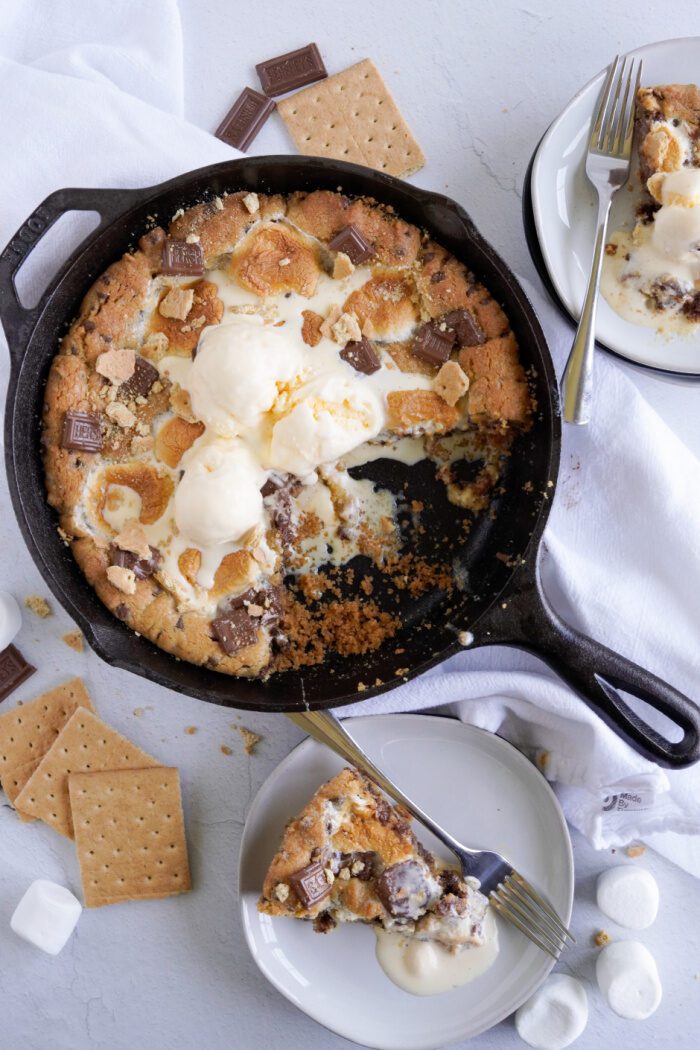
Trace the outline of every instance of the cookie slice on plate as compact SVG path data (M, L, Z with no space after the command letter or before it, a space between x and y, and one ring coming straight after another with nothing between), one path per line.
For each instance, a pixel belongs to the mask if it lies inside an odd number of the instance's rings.
M263 913L313 921L316 932L328 932L341 922L365 922L423 940L433 940L455 950L467 945L478 945L484 942L483 922L488 902L471 880L464 881L456 871L445 868L415 839L406 811L390 806L373 784L356 770L346 769L322 786L303 810L287 827L280 847L269 868L258 907Z

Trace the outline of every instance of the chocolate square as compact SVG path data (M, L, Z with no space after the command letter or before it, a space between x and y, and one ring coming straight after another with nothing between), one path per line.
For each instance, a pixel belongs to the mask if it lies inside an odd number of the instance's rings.
M162 275L201 276L204 272L204 256L201 244L197 242L189 243L185 241L167 237L163 244L161 263L161 271Z
M373 249L355 225L351 224L341 230L328 244L329 251L342 252L348 256L353 264L357 265L363 263L374 255Z
M310 908L317 904L330 894L331 886L325 875L324 869L321 863L317 861L311 863L289 877L290 885L303 907Z
M100 418L97 414L87 412L67 411L64 416L61 440L61 445L64 449L88 452L99 452L103 445Z
M19 650L14 645L10 645L0 653L0 702L4 701L14 690L34 673L36 669L27 662Z
M213 620L211 625L214 636L228 655L242 649L257 642L259 621L249 615L245 608L232 610L224 616Z
M482 345L486 340L484 333L475 317L467 309L453 310L442 318L449 329L454 331L457 345L459 347Z
M380 369L381 365L379 357L371 343L364 336L361 340L348 342L340 352L340 357L349 364L357 371L366 375L371 375Z
M443 365L449 358L455 342L455 333L451 330L441 330L435 322L427 322L418 330L410 350L415 356L432 364Z
M125 395L129 398L146 397L154 383L161 377L157 368L144 358L136 355L134 372L130 378L121 385L120 393Z
M260 63L256 67L263 91L269 96L276 96L318 81L327 77L327 72L316 43L310 43L304 47Z
M238 149L244 151L248 148L276 106L273 100L247 86L235 101L215 133L216 137Z
M111 565L131 569L139 580L152 576L159 566L162 559L160 551L154 547L150 547L151 554L149 558L139 558L133 551L125 551L113 544L110 549L110 557Z

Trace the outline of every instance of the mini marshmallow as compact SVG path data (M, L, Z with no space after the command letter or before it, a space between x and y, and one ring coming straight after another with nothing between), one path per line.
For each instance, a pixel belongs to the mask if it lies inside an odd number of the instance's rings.
M51 881L40 879L31 884L20 901L10 921L11 928L18 936L51 955L58 955L68 941L76 926L82 910L81 904L69 890Z
M0 591L0 652L10 645L19 631L22 623L21 611L18 604L13 595L5 591Z
M576 1040L585 1029L588 1019L588 1004L586 992L582 984L576 979L561 973L554 973L544 983L515 1013L515 1026L520 1038L530 1046L542 1050L562 1050Z
M652 1015L659 1006L662 996L662 988L654 958L644 945L635 941L620 941L605 947L599 955L596 964L596 975L599 987L610 1007L620 1016L627 1019L643 1020Z
M659 904L659 893L658 886L652 874L646 870L633 865L623 865L606 870L599 877L597 884L597 904L607 917L625 928L639 930L649 927L656 920Z

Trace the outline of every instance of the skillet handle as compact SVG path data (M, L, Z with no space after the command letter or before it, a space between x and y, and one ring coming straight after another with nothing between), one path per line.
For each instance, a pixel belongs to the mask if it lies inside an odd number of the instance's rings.
M44 235L64 213L74 210L99 212L102 221L90 236L94 236L121 214L132 197L139 197L142 191L66 188L52 193L35 209L13 236L0 255L0 318L8 343L13 364L17 364L24 354L34 323L42 308L45 295L33 309L27 309L22 306L16 290L16 276L21 266Z
M481 645L506 644L529 651L543 660L619 735L640 754L661 766L678 769L687 767L700 760L700 708L690 699L660 678L567 624L552 608L543 592L538 569L526 563L516 573L505 609L498 603L496 612L490 611L474 625L475 643ZM619 691L624 691L649 705L669 718L682 732L682 739L672 742L653 728L625 702Z

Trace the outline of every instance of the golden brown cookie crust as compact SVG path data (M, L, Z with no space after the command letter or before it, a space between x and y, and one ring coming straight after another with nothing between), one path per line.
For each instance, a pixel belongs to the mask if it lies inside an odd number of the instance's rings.
M100 355L111 350L132 349L137 360L157 361L165 354L191 356L203 326L220 322L224 307L206 271L219 266L233 271L258 293L277 289L268 272L248 266L247 245L286 251L292 263L276 270L279 280L305 295L322 268L332 273L335 253L326 246L344 228L353 224L373 250L371 286L349 297L365 325L386 348L402 370L435 376L437 368L411 355L408 342L395 342L395 330L418 325L457 309L468 310L488 340L483 346L454 351L472 384L460 407L476 421L526 423L530 405L515 342L502 309L465 266L384 205L325 190L279 196L257 195L256 210L244 190L194 206L175 215L166 235L202 245L206 273L200 280L165 276L159 271L166 230L152 229L140 239L137 249L111 265L89 290L51 365L45 396L42 441L47 495L78 564L104 604L126 625L177 657L233 675L259 675L269 664L271 652L269 635L259 628L257 642L229 655L212 635L211 616L184 608L161 574L137 580L133 595L114 586L107 577L110 556L108 543L91 533L80 510L90 475L98 465L109 467L121 479L146 470L145 457L154 452L156 465L173 468L201 431L178 387L161 376L145 397L131 397L95 369ZM461 413L434 394L420 394L409 399L395 398L390 429L399 430L433 422L436 430L446 430L458 423ZM99 453L63 449L60 439L67 411L98 413L103 423L103 450ZM211 594L218 600L260 575L249 552L220 565ZM158 307L171 288L192 290L192 305L186 317L163 316ZM306 340L316 339L316 316L307 322ZM484 375L483 361L494 369L494 376Z

